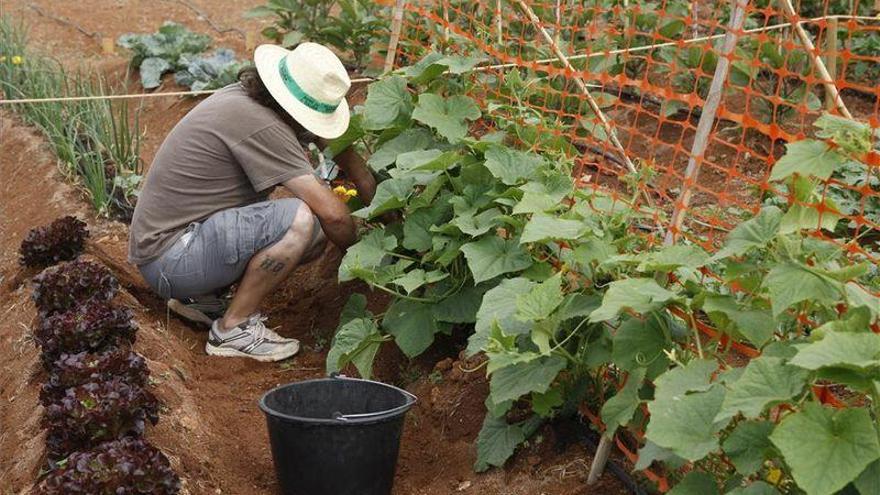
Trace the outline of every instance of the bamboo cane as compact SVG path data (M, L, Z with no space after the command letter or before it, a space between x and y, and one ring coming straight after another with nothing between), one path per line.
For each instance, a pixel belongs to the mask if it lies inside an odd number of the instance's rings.
M817 55L815 47L808 34L800 23L794 21L799 17L790 0L778 0L786 14L791 20L796 33L801 42L810 56L818 72L826 90L832 97L838 109L843 116L850 119L853 118L841 96L827 68L821 58Z
M670 228L665 232L664 245L674 245L676 235L680 229L692 195L693 187L697 180L705 151L708 145L709 137L723 94L723 87L728 77L730 65L730 57L734 52L744 21L749 0L736 0L732 17L726 34L723 43L704 108L698 124L683 182L683 187L675 206L670 223Z
M838 21L835 17L828 21L826 29L826 59L828 70L833 79L836 80L837 76L838 42ZM825 97L826 109L831 110L835 107L836 103L834 96L826 90Z
M582 78L576 75L572 78L579 90L584 94L591 109L599 119L610 140L621 156L628 170L632 173L637 173L636 167L627 155L626 150L618 139L616 131L589 91L588 87ZM575 72L574 68L553 38L542 25L540 20L531 8L526 4L524 0L513 0L520 8L530 21L541 34L544 39L550 46L557 58L565 67L569 71Z
M404 8L407 0L397 0L394 8L392 17L391 34L383 72L388 73L393 69L396 57L399 40L402 27Z

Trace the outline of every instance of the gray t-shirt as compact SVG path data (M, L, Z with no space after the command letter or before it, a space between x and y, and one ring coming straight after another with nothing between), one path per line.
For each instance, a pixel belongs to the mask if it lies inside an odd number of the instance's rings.
M129 261L137 265L143 265L157 258L178 239L189 224L202 221L216 212L265 200L273 187L293 177L313 173L313 169L294 131L272 110L251 99L237 82L222 89L197 105L170 132L159 149L148 172L133 215L129 243Z

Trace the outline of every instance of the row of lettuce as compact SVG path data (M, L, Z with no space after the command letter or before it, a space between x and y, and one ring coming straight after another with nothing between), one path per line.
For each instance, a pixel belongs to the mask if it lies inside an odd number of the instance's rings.
M84 222L68 216L31 231L20 246L21 263L30 268L50 266L34 278L33 299L38 311L32 337L39 348L44 380L39 397L43 410L41 424L46 430L47 465L42 478L36 486L35 493L53 495L76 493L169 495L178 493L182 485L166 456L143 438L146 423L157 423L160 404L149 388L149 372L145 359L131 349L138 329L129 310L112 302L120 287L117 280L103 265L78 259L88 235Z
M466 71L476 60L432 54L421 61L373 84L351 127L333 149L356 143L372 152L368 163L382 179L372 204L353 213L366 220L366 233L346 254L339 269L339 281L360 280L393 296L391 305L381 316L369 313L361 296L353 296L345 309L326 363L329 372L351 365L368 377L380 345L392 340L407 357L419 356L439 334L466 334L468 354L482 353L490 385L485 421L477 442L477 470L502 465L543 421L575 412L582 402L600 414L607 435L619 434L629 442L641 437L637 469L660 469L672 480L672 493L681 494L875 493L880 474L880 354L878 279L871 225L856 217L845 218L825 192L838 167L858 168L867 178L874 173L868 162L878 151L878 132L865 125L826 114L817 122L819 138L790 144L772 171L773 188L785 194L739 220L720 249L685 241L667 247L657 241L665 212L638 206L639 186L631 194L576 187L570 159L563 153L539 154L515 148L554 136L536 136L529 123L491 122L454 74ZM758 355L744 366L730 349L729 341ZM384 224L390 213L401 221Z

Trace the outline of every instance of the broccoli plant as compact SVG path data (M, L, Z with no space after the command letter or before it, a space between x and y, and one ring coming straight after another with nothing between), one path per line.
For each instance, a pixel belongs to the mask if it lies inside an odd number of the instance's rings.
M180 59L185 55L190 55L204 52L211 45L211 38L206 35L192 32L182 25L172 22L166 22L159 28L158 32L150 34L143 33L139 34L133 33L123 34L117 41L118 45L132 51L131 66L139 70L142 84L145 89L152 89L160 86L162 74L184 68Z
M67 216L56 219L49 225L30 230L21 244L19 251L21 264L28 267L45 267L63 261L68 261L77 257L83 250L85 240L89 234L85 223L72 216Z
M238 72L247 64L236 59L234 51L227 49L219 49L209 56L190 54L185 54L180 57L180 64L182 68L175 73L175 81L179 84L195 91L207 90L219 88L236 82Z

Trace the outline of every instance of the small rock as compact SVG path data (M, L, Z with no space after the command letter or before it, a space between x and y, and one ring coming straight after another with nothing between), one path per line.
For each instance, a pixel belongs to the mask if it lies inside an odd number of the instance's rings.
M460 483L457 488L457 491L461 492L471 487L471 483L472 485L471 481L467 480Z
M435 366L435 370L442 372L448 371L452 368L453 362L452 358L446 358L439 362Z
M464 372L461 370L459 366L453 366L448 376L450 380L455 381L461 381L464 376Z

